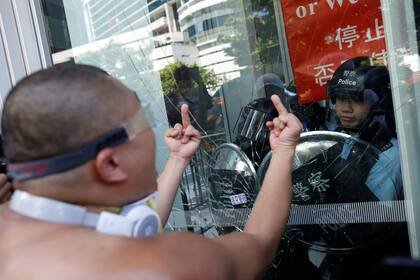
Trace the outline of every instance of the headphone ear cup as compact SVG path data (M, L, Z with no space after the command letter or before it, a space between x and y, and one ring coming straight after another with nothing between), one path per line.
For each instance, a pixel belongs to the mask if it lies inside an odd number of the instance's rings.
M147 206L145 205L140 205L135 207L126 213L125 217L133 221L134 221L131 234L132 237L144 237L156 235L160 232L161 225L160 218L157 213Z

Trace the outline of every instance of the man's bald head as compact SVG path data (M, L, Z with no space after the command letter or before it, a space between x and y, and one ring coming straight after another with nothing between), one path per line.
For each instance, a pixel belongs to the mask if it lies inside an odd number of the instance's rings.
M28 76L17 84L11 91L5 101L2 118L2 131L4 138L5 156L12 161L27 161L57 155L78 147L101 134L105 133L119 124L130 116L130 112L127 108L135 98L132 92L119 82L98 68L85 65L61 64Z

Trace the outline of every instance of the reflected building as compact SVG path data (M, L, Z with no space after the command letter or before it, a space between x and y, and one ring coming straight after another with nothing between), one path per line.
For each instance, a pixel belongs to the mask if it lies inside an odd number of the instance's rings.
M255 76L251 49L256 48L252 45L255 40L255 32L252 25L246 23L246 6L251 3L247 1L221 0L181 0L181 5L178 9L180 28L183 33L185 44L197 46L198 52L198 65L214 72L219 78L220 87L210 94L222 100L222 111L227 142L233 139L232 132L241 108L253 100Z
M109 0L85 0L85 10L88 15L87 17L91 32L91 38L94 40L99 40L120 34L137 31L144 28L148 31L149 39L153 39L154 49L151 55L154 70L160 70L168 64L176 61L180 61L190 64L196 63L198 54L196 48L192 46L185 46L183 43L183 36L179 26L177 10L180 4L178 0L173 1L161 0L134 1L130 0L119 1Z
M41 0L48 17L48 31L54 34L48 37L55 41L51 44L55 49L51 52L56 53L95 42L103 45L110 40L120 37L125 45L135 41L144 40L152 41L152 45L147 47L154 49L149 57L153 62L153 71L159 71L167 65L176 61L180 61L189 64L197 64L215 72L222 82L232 80L244 74L242 70L252 63L250 58L244 63L238 63L230 39L238 33L237 27L241 25L245 27L243 3L229 0L195 0L191 1L179 0L145 0L141 1L125 0L120 1L110 0L86 0L64 1ZM54 56L54 61L61 62L68 60L73 54L64 53ZM242 45L244 53L249 53L249 45Z
M155 0L139 1L125 0L121 1L107 0L84 0L83 3L86 16L91 32L91 38L94 40L99 40L130 31L150 25L150 28L156 41L156 46L166 45L172 42L182 41L182 37L179 32L176 22L177 14L177 1Z
M62 62L66 61L75 54L74 47L80 47L75 53L83 53L85 49L92 50L92 43L102 47L113 40L125 45L136 44L151 51L147 58L153 61L153 70L158 71L170 63L181 61L188 64L196 63L198 58L198 49L194 46L184 44L183 35L180 29L177 10L180 4L178 0L173 1L159 0L152 1L148 0L140 1L126 0L122 1L108 0L93 0L59 1L43 0L44 9L49 15L48 29L53 34L49 37L58 42L51 44L57 48L53 50L55 62ZM72 53L64 51L73 47Z
M230 42L224 42L221 38L235 34L235 24L229 24L228 20L236 16L242 9L242 2L225 0L181 0L181 5L178 10L180 27L184 35L185 43L194 45L198 48L199 56L199 65L212 70L224 81L231 80L240 77L240 68L234 56L228 54L226 51L232 47Z

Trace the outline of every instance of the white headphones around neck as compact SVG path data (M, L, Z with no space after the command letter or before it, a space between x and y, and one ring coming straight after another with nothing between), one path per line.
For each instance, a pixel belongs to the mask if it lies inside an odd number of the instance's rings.
M86 207L71 204L43 197L33 195L23 191L17 190L13 194L10 203L10 208L14 211L22 215L35 219L47 222L58 223L73 225L81 225L87 227L95 228L99 232L106 234L130 237L143 237L156 235L160 232L161 224L158 214L151 208L144 204L150 199L150 195L143 199L124 207L121 214L117 214L109 212L103 211L100 214L88 212Z

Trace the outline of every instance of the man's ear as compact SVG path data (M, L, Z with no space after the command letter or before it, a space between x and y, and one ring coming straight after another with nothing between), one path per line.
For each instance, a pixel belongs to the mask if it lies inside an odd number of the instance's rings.
M95 160L95 164L96 170L101 179L106 182L111 183L116 183L121 182L127 179L127 173L121 168L120 164L119 159L114 150L110 148L107 148L100 151L97 155Z

